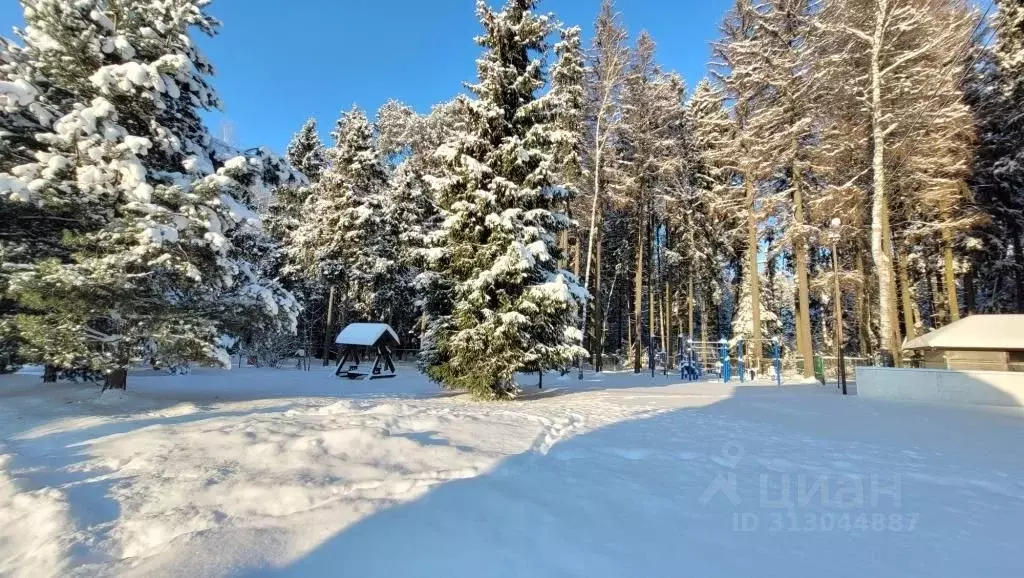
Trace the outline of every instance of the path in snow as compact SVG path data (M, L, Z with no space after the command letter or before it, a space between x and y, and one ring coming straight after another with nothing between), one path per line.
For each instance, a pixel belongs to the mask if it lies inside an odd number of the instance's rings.
M614 374L585 380L548 377L545 391L527 389L525 400L489 405L441 392L407 369L399 379L364 382L337 380L325 369L310 372L266 370L200 371L188 376L132 375L129 393L98 395L98 389L79 385L41 386L33 376L0 376L0 518L17 522L0 526L0 576L733 576L1024 576L1018 527L1024 516L1024 416L1011 411L912 406L841 397L814 384L782 387L675 383L674 378Z

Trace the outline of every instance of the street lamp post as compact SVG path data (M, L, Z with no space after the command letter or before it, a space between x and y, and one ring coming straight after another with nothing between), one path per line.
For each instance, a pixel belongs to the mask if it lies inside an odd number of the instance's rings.
M841 296L842 296L839 278L839 262L837 249L842 225L840 218L835 218L830 222L829 237L832 247L832 255L834 274L835 325L837 357L837 371L838 379L843 395L848 395L845 369L845 361L843 347L843 326Z

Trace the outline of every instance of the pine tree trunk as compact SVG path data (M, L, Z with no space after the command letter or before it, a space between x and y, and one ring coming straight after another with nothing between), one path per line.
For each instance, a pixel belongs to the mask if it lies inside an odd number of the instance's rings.
M623 361L628 364L629 355L635 355L635 346L633 338L633 331L634 325L629 301L626 297L623 308L624 318L620 320L620 327L625 324L627 335L626 340L627 350L630 354L625 357ZM639 374L639 369L634 371Z
M942 234L944 249L944 275L946 294L946 298L949 315L949 322L955 322L961 318L954 266L954 259L952 243L952 235L948 229L943 229Z
M1024 313L1024 244L1021 239L1021 233L1015 230L1011 235L1011 243L1013 248L1015 267L1015 283L1016 303L1017 313Z
M656 226L656 222L652 211L650 215L650 222L647 228L647 248L649 252L649 259L647 272L648 280L648 345L649 349L648 360L649 365L648 369L653 369L654 364L651 361L655 352L656 324L656 316L657 292L655 276L655 265L657 261L654 230Z
M938 268L933 268L930 281L933 285L932 293L933 297L933 311L936 322L936 328L949 324L948 312L949 310L945 298L945 293L943 283L942 274Z
M871 250L879 285L879 301L881 352L883 366L894 364L899 346L893 327L893 311L896 302L892 291L893 277L891 254L886 252L886 225L888 209L885 158L885 131L882 125L884 114L882 106L881 75L881 55L884 48L883 39L888 0L877 0L874 34L871 45L870 64L871 95L870 99L872 130L873 157L872 162L873 180L871 239Z
M694 336L694 304L695 300L694 293L694 287L693 274L692 269L689 273L688 286L688 320L687 329L688 339L692 341Z
M857 303L858 317L857 315L861 356L866 358L872 356L872 345L870 313L869 301L867 287L867 275L864 262L863 250L858 242L858 248L856 254L856 266L858 274L861 280L857 287Z
M936 327L938 309L936 306L936 291L933 283L934 279L932 272L931 264L928 259L923 260L924 266L923 280L926 293L924 300L930 310L930 315L925 321L925 325L929 327Z
M883 249L885 254L889 256L892 275L890 277L890 293L893 303L890 309L890 324L893 335L894 342L897 346L893 351L894 361L897 367L902 367L902 341L899 318L898 291L896 280L895 265L893 264L894 246L894 241L890 226L889 217L889 209L887 207L884 213L883 228L884 234Z
M964 276L964 292L966 309L967 315L973 315L977 313L977 310L975 298L974 275L974 269L972 265L966 272Z
M572 256L573 265L572 270L575 277L579 279L581 278L581 253L580 242L578 238L572 247L573 258Z
M918 297L912 300L912 304L915 327L919 327L923 328L927 326L921 307L922 299ZM930 292L930 283L927 282L927 273L924 284L927 292ZM924 296L928 303L931 303L931 297L929 293Z
M331 354L334 339L333 330L335 298L336 292L336 288L333 284L329 290L328 307L325 324L322 360L323 358L323 366L328 366L331 362Z
M749 176L745 177L748 213L748 267L749 271L748 280L750 292L752 321L752 334L749 338L753 340L747 347L753 349L753 367L760 367L762 330L761 323L761 290L758 263L758 253L759 249L757 229L757 218L754 199L755 187Z
M808 257L806 243L802 234L797 234L793 241L793 249L795 256L795 264L798 294L797 328L797 346L803 361L803 373L805 377L813 377L813 345L811 333L810 311L809 306ZM804 225L802 189L798 181L794 191L794 215L796 228Z
M630 321L628 310L629 297L627 290L620 290L616 297L616 302L617 306L616 311L617 315L616 336L617 341L615 350L620 353L627 351L630 345L628 338ZM623 347L623 338L624 328L627 335L626 347Z
M634 302L633 306L634 312L633 341L634 357L633 364L635 373L640 373L642 369L642 314L644 270L645 236L645 219L643 213L643 205L638 205L638 220L636 262L634 290Z
M664 296L662 310L662 346L667 356L667 362L670 367L673 366L672 360L674 356L671 338L671 310L672 306L670 288L667 279L664 283Z
M557 245L560 257L558 261L558 265L560 268L567 269L567 260L569 244L568 239L568 230L558 231L557 238Z
M58 369L56 365L50 364L44 364L43 381L45 383L56 383L58 379Z
M708 330L709 320L707 314L708 299L702 296L702 300L700 316L701 330L701 339L702 347L706 347L708 340Z
M897 259L898 271L900 279L900 286L903 314L903 322L907 339L913 339L917 336L917 332L913 317L913 301L910 286L909 269L908 271L907 259L902 249L897 249L896 253Z
M127 386L127 368L118 368L107 375L104 384L103 390L113 389L122 390L126 390Z

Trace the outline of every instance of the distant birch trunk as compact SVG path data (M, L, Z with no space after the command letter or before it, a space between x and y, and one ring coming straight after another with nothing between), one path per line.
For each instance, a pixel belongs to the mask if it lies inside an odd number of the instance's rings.
M796 324L798 349L803 361L803 373L805 377L813 377L813 345L811 333L808 272L808 252L805 236L801 233L794 237L793 246L795 257L795 273L797 278L798 306ZM794 226L799 228L804 225L802 185L797 178L794 194Z
M748 279L751 304L752 332L750 339L754 341L747 346L753 348L753 367L760 367L762 330L761 325L761 288L758 264L758 258L759 246L757 228L757 216L755 208L755 198L756 189L750 177L745 177L748 216L747 221Z
M884 45L884 34L889 0L877 0L870 56L870 71L871 91L870 102L873 152L872 161L873 180L872 197L871 251L879 287L879 323L883 364L896 357L898 346L893 325L893 311L895 307L895 298L892 291L893 275L891 255L886 252L885 223L888 219L888 202L886 184L884 114L882 97L881 56Z

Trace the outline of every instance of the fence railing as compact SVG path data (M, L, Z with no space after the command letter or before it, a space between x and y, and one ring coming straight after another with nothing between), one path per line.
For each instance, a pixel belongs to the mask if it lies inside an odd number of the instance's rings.
M838 381L839 373L838 357L834 356L814 356L814 369L815 377L823 384L830 380ZM872 366L876 365L874 358L844 356L844 371L845 377L848 382L855 380L856 372L856 367L867 366Z

